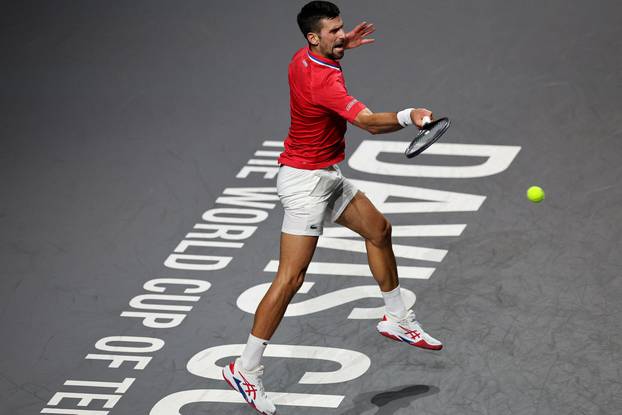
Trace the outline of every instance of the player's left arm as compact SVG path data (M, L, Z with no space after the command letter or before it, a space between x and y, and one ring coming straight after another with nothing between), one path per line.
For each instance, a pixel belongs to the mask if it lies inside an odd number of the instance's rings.
M375 27L372 23L368 23L364 21L358 25L350 32L346 33L345 38L346 38L344 47L346 49L350 49L358 47L367 44L372 43L376 40L372 38L366 38L370 35L375 31Z

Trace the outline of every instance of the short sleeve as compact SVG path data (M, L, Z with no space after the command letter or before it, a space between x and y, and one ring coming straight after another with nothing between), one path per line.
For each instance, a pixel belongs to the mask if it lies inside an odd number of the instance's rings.
M335 112L348 121L353 122L360 111L367 107L364 104L348 94L343 78L340 72L334 72L333 76L329 76L321 86L313 91L314 103L327 109Z

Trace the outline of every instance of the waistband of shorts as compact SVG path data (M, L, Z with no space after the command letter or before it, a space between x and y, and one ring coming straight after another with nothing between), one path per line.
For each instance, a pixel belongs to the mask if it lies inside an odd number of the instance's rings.
M279 164L279 168L285 168L293 170L308 171L316 171L320 170L331 171L340 171L340 169L338 165L337 164L331 165L327 167L315 169L303 169L290 166L282 164Z

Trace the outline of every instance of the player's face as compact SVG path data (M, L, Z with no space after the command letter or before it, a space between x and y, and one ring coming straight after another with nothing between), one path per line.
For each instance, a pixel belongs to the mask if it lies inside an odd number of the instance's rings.
M322 26L319 36L320 43L319 44L319 51L324 56L334 60L339 60L344 56L345 50L344 48L345 44L345 35L343 22L340 16L335 17L337 18L329 19L325 18L321 20Z

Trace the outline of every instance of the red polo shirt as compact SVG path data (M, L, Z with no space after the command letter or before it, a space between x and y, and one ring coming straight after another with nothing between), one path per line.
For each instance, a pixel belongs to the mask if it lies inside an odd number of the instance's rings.
M342 161L345 157L345 142L344 137L347 127L346 121L352 122L365 105L347 93L341 67L338 62L317 55L311 52L307 46L297 51L290 62L288 74L290 90L290 101L291 123L289 132L284 142L285 151L279 156L278 163L302 169L317 169L324 168Z

